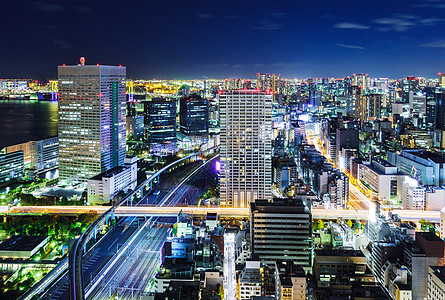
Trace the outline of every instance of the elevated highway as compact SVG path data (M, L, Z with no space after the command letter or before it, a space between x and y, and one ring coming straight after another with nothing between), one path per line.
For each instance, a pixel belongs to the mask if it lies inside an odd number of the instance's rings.
M204 216L208 213L216 213L222 217L239 217L241 218L249 216L249 208L243 208L204 207L190 206L185 207L177 206L159 207L155 206L121 206L115 209L114 216L123 216L148 217L155 216L159 217L176 216L182 211L183 214L188 214L196 216ZM40 207L36 206L25 206L21 207L14 207L10 213L15 214L78 214L82 213L95 212L99 214L106 212L109 207L97 206L44 206ZM368 210L347 210L325 209L312 209L313 218L318 219L337 219L337 218L366 220L368 217ZM398 210L392 210L393 214L399 215L403 221L407 221L424 219L431 222L440 222L440 211L434 211ZM0 212L7 211L7 207L1 206Z

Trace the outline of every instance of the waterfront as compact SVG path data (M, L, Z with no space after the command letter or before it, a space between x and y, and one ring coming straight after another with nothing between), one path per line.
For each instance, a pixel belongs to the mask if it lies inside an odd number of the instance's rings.
M0 120L2 120L2 130L0 130L0 149L7 146L57 135L58 131L58 102L51 102L28 100L0 100Z

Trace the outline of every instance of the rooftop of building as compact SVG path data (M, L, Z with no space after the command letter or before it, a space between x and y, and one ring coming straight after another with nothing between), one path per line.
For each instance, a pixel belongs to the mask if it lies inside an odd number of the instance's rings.
M403 153L408 153L416 156L426 160L430 160L436 163L445 163L445 156L437 153L421 149L417 149L411 150L412 149L408 150L404 150L402 151L402 155L403 157Z
M428 241L442 241L442 239L438 237L435 233L431 232L416 232L416 235L418 235L422 237L424 239Z
M219 94L227 95L231 95L236 94L234 95L241 94L249 94L268 95L272 95L272 91L264 91L257 89L233 89L231 90L221 90L220 89Z
M292 287L292 281L291 277L288 276L284 274L280 274L279 276L280 280L280 285L283 287L289 288Z
M207 213L206 220L217 220L217 213Z
M275 198L271 200L265 199L258 199L251 203L251 212L268 213L282 213L286 214L293 213L301 213L299 214L305 213L309 214L310 212L308 208L306 207L301 199L285 198Z
M340 249L336 250L327 250L321 249L319 250L315 250L315 254L318 256L332 256L351 257L364 257L364 255L362 251L360 250Z
M384 167L396 167L387 161L381 158L376 158L374 161L378 163Z
M296 277L304 277L306 276L304 271L302 267L298 265L296 265L293 261L289 260L278 260L275 262L275 266L279 273L285 275L285 276Z
M415 227L408 223L400 223L399 227L403 228L412 229L416 229Z
M406 243L405 250L406 252L410 253L410 255L420 256L424 256L425 254L425 252L418 246L414 243L408 243L407 245Z
M200 281L179 281L171 280L169 286L164 293L156 293L154 297L155 300L160 299L158 300L173 299L198 299L199 297Z
M386 173L381 170L372 164L365 164L364 162L363 166L364 165L370 169L378 175L386 175L390 176L399 175L405 175L404 173L397 170L397 172L394 172ZM392 167L396 168L393 166L392 166ZM380 163L379 161L378 163ZM384 167L386 167L385 165Z
M32 250L40 244L46 239L47 239L47 236L36 236L18 235L14 235L7 239L6 239L0 243L0 251L30 251Z
M362 298L367 298L377 300L391 299L390 297L383 289L378 283L353 282L352 285L352 299Z
M396 284L399 290L408 291L412 290L412 286L409 284L395 283L394 282L395 286Z
M120 173L125 170L127 169L121 166L116 166L111 169L97 175L89 179L94 180L102 180L102 178L110 178Z

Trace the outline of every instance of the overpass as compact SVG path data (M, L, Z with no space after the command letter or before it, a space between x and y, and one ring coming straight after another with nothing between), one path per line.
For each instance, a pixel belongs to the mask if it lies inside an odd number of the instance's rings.
M162 168L136 187L135 190L111 207L110 207L95 220L75 242L69 253L69 269L68 269L70 296L71 300L85 300L85 294L82 271L82 263L83 253L87 253L87 242L93 238L95 239L97 232L102 224L107 222L114 217L116 210L125 204L132 206L138 195L142 198L149 193L152 188L152 182L156 179L158 183L160 175L166 172L171 171L189 161L200 159L207 155L216 153L219 149L219 147L213 147L189 155L173 162ZM201 167L207 164L207 163L215 158L215 157L205 162Z
M146 206L120 206L114 210L114 216L135 216L139 217L158 216L164 217L167 216L176 216L182 211L183 214L187 214L195 216L204 216L208 213L216 213L222 217L237 217L242 218L249 217L249 208L205 207L189 206L185 207L177 206L172 207ZM95 212L100 215L106 212L111 207L97 206L24 206L11 208L10 214L75 214ZM347 210L325 209L312 209L313 218L318 219L335 219L342 218L347 219L366 220L368 217L368 210ZM400 210L393 210L392 213L400 216L403 221L407 221L424 219L431 222L440 222L440 211L434 211ZM0 206L0 213L7 213L7 206Z
M36 295L43 293L56 282L62 278L69 279L69 299L85 299L85 289L84 291L82 264L83 254L92 249L97 241L96 236L102 224L109 223L115 216L116 209L133 206L151 192L153 181L158 182L161 174L172 171L183 164L197 160L204 160L206 161L191 173L194 174L200 169L207 165L219 156L216 155L206 160L206 156L218 153L218 147L212 147L186 156L173 162L162 168L136 187L131 193L126 196L113 206L54 206L45 206L37 207L17 206L8 212L8 206L0 206L0 213L14 215L45 214L77 214L95 212L100 215L75 242L69 253L69 257L65 259L52 271L23 295L20 299L31 299ZM160 212L158 216L164 216L169 215ZM128 214L119 214L122 216L128 216ZM88 243L91 239L95 243ZM150 215L145 214L144 216L151 217ZM182 180L187 180L188 177Z

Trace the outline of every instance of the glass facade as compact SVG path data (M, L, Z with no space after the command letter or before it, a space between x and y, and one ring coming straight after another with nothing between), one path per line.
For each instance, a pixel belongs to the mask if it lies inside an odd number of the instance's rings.
M91 66L80 65L76 66L58 66L59 90L59 179L65 182L83 182L92 177L116 166L123 165L126 154L126 109L125 90L126 68L113 66Z
M180 130L183 134L188 135L204 135L208 133L209 125L209 101L203 98L199 95L194 94L187 97L181 98L180 103Z
M150 151L155 154L158 155L174 154L176 150L176 102L173 100L158 98L145 102L145 121L146 133L150 146Z
M18 151L11 153L0 155L0 182L2 182L21 177L24 175L24 151Z

